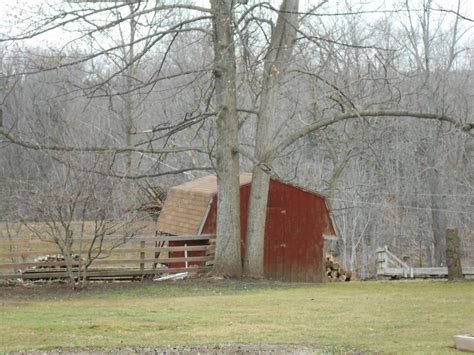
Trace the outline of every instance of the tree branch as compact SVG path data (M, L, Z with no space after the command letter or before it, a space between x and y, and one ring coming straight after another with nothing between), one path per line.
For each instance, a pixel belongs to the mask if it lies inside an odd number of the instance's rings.
M28 149L39 150L69 152L105 153L112 153L119 154L133 152L148 154L150 154L183 153L181 152L195 151L206 154L209 152L203 147L178 147L163 149L144 149L133 147L108 147L86 146L82 147L78 146L60 145L54 145L29 142L18 138L5 131L0 126L0 136L5 137L8 142L15 144Z
M282 152L286 148L301 138L310 133L332 125L336 123L348 120L348 119L366 117L385 118L389 117L398 118L402 117L420 119L436 120L449 123L462 131L472 135L471 132L474 128L474 123L462 123L452 117L444 115L418 112L402 111L352 111L352 112L329 119L316 122L303 128L289 136L282 142L272 148L266 153L266 157L275 156Z

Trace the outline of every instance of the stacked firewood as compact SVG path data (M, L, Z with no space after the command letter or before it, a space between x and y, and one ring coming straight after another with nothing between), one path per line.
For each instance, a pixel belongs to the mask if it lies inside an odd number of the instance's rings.
M37 263L42 263L65 262L65 258L62 254L58 254L56 255L44 255L34 258L34 262ZM79 266L80 256L76 254L72 254L71 257L74 263L72 266L74 267L78 267ZM42 269L51 268L55 266L44 265L40 265L38 266L33 266L29 268L32 269ZM59 266L62 267L66 267L64 266Z
M326 268L326 275L329 281L350 281L352 275L350 271L344 270L344 269L336 259L332 256L326 256L325 266Z

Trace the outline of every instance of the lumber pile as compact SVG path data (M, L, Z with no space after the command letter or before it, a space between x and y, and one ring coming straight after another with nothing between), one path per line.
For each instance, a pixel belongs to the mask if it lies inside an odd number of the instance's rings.
M325 266L326 270L326 275L329 281L350 281L352 275L350 271L344 270L344 269L341 265L333 256L329 255L330 256L326 256Z
M65 263L65 258L62 254L58 254L56 255L44 255L34 258L34 263ZM78 267L79 265L79 261L81 260L80 256L76 254L71 254L71 258L74 263L71 267ZM33 266L29 268L31 269L42 269L54 267L55 266L47 265L39 265L37 266ZM62 265L58 267L65 268L66 266L62 266Z
M23 275L37 274L50 273L55 273L65 271L66 267L64 255L60 254L55 255L44 255L34 258L32 265L28 267L24 270L20 270ZM76 254L71 254L72 263L71 267L77 270L79 266L81 260L80 256ZM43 281L49 279L47 276L43 278L36 280L42 282Z

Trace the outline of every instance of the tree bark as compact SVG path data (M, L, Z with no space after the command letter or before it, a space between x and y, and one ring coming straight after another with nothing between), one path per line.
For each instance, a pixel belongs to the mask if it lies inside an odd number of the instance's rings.
M255 155L259 165L254 167L249 205L244 273L249 276L259 278L264 277L264 236L270 177L263 168L271 168L273 156L270 152L272 140L274 139L274 127L278 126L274 121L276 115L278 94L280 89L280 82L289 63L296 38L296 31L298 24L298 16L299 0L283 0L269 48L265 57L263 82L257 126Z
M130 32L129 30L130 41L128 54L124 48L124 58L127 75L125 81L127 93L124 98L125 102L125 118L124 116L125 123L125 128L126 146L132 148L133 144L134 112L132 92L133 87L133 83L132 81L135 76L135 63L133 63L134 57L135 56L134 52L136 28L136 23L133 17L129 20ZM127 156L125 174L127 176L132 176L133 156L133 151L128 151ZM129 10L132 15L133 12L133 5L129 4ZM127 184L127 197L130 193L130 184Z
M429 189L431 196L431 205L432 225L434 249L434 260L435 266L442 266L446 260L446 242L445 235L447 223L447 219L445 213L445 204L443 200L443 196L440 196L440 188L441 178L436 163L439 156L440 134L441 127L440 129L439 125L436 129L432 150L430 153L430 164L428 172L428 179Z
M240 277L242 273L242 265L240 247L240 194L239 171L238 136L238 119L236 105L236 65L234 41L233 35L232 0L211 0L211 7L213 14L213 25L215 60L214 76L215 80L216 103L218 112L216 122L217 127L216 132L217 136L216 145L216 160L218 191L216 253L213 273L233 277Z
M459 235L457 229L446 229L446 259L448 270L448 279L450 281L463 279L463 275L460 257L460 240Z

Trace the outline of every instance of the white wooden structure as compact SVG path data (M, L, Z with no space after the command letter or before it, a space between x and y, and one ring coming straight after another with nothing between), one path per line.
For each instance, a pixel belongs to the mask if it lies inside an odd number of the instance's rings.
M389 251L387 245L383 248L378 248L376 252L377 254L377 277L406 278L446 278L448 274L448 270L447 267L412 267ZM463 267L463 274L466 279L474 279L474 267Z

